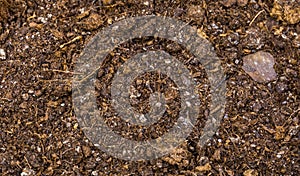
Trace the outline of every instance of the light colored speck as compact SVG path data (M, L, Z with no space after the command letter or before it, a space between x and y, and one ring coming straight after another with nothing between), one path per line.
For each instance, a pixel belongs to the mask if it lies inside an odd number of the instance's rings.
M185 96L189 96L191 94L187 91L185 92L184 93Z
M31 94L35 92L33 90L29 90L28 93Z
M80 10L79 8L80 13L83 13L85 10L85 8L81 8Z
M186 102L187 106L190 107L191 105L191 103L187 101Z
M41 148L38 146L37 147L37 151L40 152L41 152Z
M237 137L236 138L234 137L229 137L230 141L234 143L239 142L239 139L241 138Z
M166 58L165 63L170 64L171 62L171 60L167 59Z
M51 19L53 15L51 14L47 14L47 17Z
M108 18L107 21L108 24L112 24L113 20L112 18Z
M156 107L161 107L162 104L159 102L157 102L156 105Z
M35 175L35 174L34 170L27 168L25 168L21 171L23 172L19 175L24 176Z
M149 2L147 1L143 3L144 5L149 6Z
M6 58L6 54L3 48L2 50L0 47L0 60L5 60Z
M46 23L47 22L47 18L42 17L38 17L38 20L42 22L42 23Z
M140 121L144 123L144 122L148 121L147 120L143 114L140 116Z
M225 114L224 117L224 119L228 119L228 114Z
M98 176L98 175L97 171L92 171L92 175L94 176Z
M76 146L75 150L78 154L80 151L80 146Z
M21 176L28 176L28 173L24 172L23 173L22 171Z

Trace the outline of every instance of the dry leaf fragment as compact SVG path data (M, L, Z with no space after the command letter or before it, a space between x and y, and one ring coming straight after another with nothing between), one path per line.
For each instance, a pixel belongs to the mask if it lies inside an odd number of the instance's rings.
M203 166L198 166L194 169L197 171L201 172L210 171L211 169L211 165L208 163Z
M300 22L300 9L299 2L297 5L297 1L292 2L280 0L275 0L272 8L270 14L271 16L277 18L277 20L284 21L290 24L295 24Z
M22 102L19 107L23 109L26 109L27 107L27 102Z
M91 150L89 146L82 146L82 150L85 157L89 157L91 154Z
M103 21L101 16L95 13L92 13L88 18L83 20L83 28L87 30L94 30L96 29L103 24Z
M102 3L105 5L109 5L113 3L113 0L102 0Z
M42 29L43 28L43 24L38 24L34 22L30 22L32 23L29 23L29 27L38 29Z
M285 130L283 126L276 126L275 130L275 134L274 138L277 140L283 139L285 136Z
M221 154L220 149L217 149L214 153L212 157L212 158L216 160L220 160L221 158Z
M258 172L256 170L252 169L250 169L246 170L243 174L245 176L258 176Z

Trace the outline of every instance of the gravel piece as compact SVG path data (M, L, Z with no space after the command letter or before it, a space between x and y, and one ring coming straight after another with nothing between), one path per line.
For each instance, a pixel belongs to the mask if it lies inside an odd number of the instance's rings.
M244 62L242 69L254 80L260 83L268 82L274 80L277 76L277 75L273 67L275 59L273 57L270 53L262 51L256 53L248 55L243 58L243 62Z

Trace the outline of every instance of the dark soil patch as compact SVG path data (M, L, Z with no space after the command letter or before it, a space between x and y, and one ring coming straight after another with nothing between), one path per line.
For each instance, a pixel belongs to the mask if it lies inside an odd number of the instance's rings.
M0 175L139 175L300 175L299 160L300 135L299 130L300 103L299 99L300 91L300 48L299 1L223 0L219 1L199 0L184 1L140 0L93 0L58 0L54 2L29 0L0 0L0 49L5 50L5 57L1 56L0 67ZM126 17L148 15L151 14L172 17L186 22L198 28L199 35L208 39L212 44L225 69L227 80L227 103L224 118L218 131L203 149L196 145L200 135L203 122L208 113L209 97L205 72L200 65L187 64L193 72L197 74L201 91L202 106L198 124L190 137L173 153L160 159L143 162L132 162L116 159L99 150L88 141L77 122L73 109L71 87L74 63L89 40L103 28ZM185 50L168 41L150 38L131 41L116 49L106 58L108 66L116 61L116 67L122 55L128 57L144 48L165 50L184 61L191 57ZM242 68L244 56L262 50L271 53L275 59L276 80L266 83L255 82ZM137 127L124 129L124 121L115 131L129 138L144 140L156 137L166 132L169 127L176 122L176 100L171 107L168 121L162 121L159 128L146 129L146 134L139 135ZM160 75L154 73L143 75L137 79L153 80L152 89L159 88L168 92L168 86L174 83ZM142 112L147 111L147 98L149 91L136 83L137 90L146 95L140 99L132 99L132 104ZM98 79L102 81L99 87L99 96L108 96L109 78L111 72L98 72ZM173 98L178 101L178 93L174 92ZM161 79L166 79L166 84L160 84ZM103 98L98 104L105 103Z

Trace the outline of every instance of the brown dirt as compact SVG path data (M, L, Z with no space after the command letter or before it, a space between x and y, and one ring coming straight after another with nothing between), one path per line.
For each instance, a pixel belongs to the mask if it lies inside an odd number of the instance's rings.
M300 91L300 48L299 1L267 0L223 0L219 1L199 0L184 1L142 0L84 0L80 1L70 0L58 0L54 2L43 0L0 0L0 49L4 49L7 58L0 61L0 175L151 175L300 175L299 160L300 135L299 130L300 103L299 99ZM204 85L200 96L204 103L201 107L202 117L191 136L173 153L160 159L142 162L123 161L112 157L93 146L84 135L73 112L71 87L74 63L85 46L95 34L103 28L126 17L147 15L152 14L172 17L186 22L198 28L199 34L208 39L216 49L217 55L221 58L227 77L227 103L224 118L218 131L203 149L196 145L202 126L201 122L207 117L208 90ZM275 59L276 80L268 83L257 83L243 71L242 57L262 50L271 53ZM119 60L114 53L130 56L146 47L150 49L161 48L184 60L191 56L182 48L177 49L171 42L152 38L146 38L139 40L133 40L114 50L110 57L106 59L108 64ZM133 138L142 139L154 138L164 133L164 129L151 128L144 136L122 126L116 132L127 135L126 129L133 134ZM146 95L143 99L133 100L132 104L143 111L149 93L137 84L136 88ZM153 87L166 86L156 83L161 81L156 74L146 74L136 79L147 79L155 81ZM191 65L201 81L200 85L205 82L205 73L200 65ZM99 73L98 78L108 84L109 72ZM171 117L168 121L162 121L161 127L169 128L174 122ZM99 85L99 96L107 96L106 86ZM177 111L175 102L175 110L170 112L172 118ZM169 79L166 84L174 84ZM177 96L175 91L173 99Z

